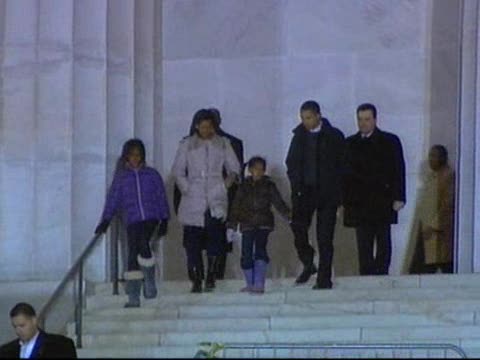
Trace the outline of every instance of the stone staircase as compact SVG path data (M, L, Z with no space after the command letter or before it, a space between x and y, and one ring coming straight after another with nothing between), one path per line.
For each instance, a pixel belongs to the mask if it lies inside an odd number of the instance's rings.
M265 295L254 295L237 292L244 284L239 280L226 280L218 282L214 293L189 294L189 282L163 282L156 300L142 300L142 308L123 309L127 297L123 294L112 297L111 284L96 284L94 295L88 298L84 315L83 348L78 350L79 357L149 357L154 358L193 357L198 350L200 342L257 343L315 343L330 344L353 343L371 344L392 343L447 343L462 347L469 357L480 357L480 274L450 275L437 274L416 276L343 277L335 279L333 290L311 290L312 283L302 286L293 286L294 278L268 281ZM334 349L307 353L298 350L293 353L283 350L276 353L278 357L298 356L329 357L458 357L455 353L436 350L413 350L347 350ZM229 357L252 357L252 350L230 350L225 355ZM74 324L68 324L68 335L75 338ZM259 356L272 357L273 353L262 351Z

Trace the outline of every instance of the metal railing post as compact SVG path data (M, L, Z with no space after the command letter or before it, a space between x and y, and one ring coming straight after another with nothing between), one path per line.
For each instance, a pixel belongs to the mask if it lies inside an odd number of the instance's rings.
M111 250L110 254L111 258L110 260L111 266L111 280L113 283L113 295L119 295L118 282L118 269L119 265L118 260L119 256L118 255L119 237L120 233L119 228L119 222L117 219L115 222L115 230L111 236Z
M82 332L83 318L82 314L83 308L83 263L79 264L78 276L78 280L77 289L78 289L76 302L75 309L75 316L76 320L75 322L77 347L82 349Z

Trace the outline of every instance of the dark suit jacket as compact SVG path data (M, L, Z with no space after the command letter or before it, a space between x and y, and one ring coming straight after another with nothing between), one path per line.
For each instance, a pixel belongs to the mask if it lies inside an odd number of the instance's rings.
M360 132L346 139L345 169L343 185L344 215L344 225L350 227L372 224L393 224L398 222L397 212L392 209L393 201L406 201L405 186L405 164L401 142L397 136L376 128L368 139L362 139Z
M41 329L30 358L44 359L53 358L77 358L76 349L74 343L70 338L60 335L44 333ZM0 358L20 358L20 347L19 340L17 339L5 344L0 347Z

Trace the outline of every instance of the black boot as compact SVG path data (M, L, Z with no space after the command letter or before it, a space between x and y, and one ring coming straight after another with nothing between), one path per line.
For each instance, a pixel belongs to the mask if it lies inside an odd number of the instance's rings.
M216 280L223 280L225 275L226 265L227 253L224 253L217 258L217 265L216 276Z
M201 273L198 269L194 268L192 269L188 269L189 280L190 279L192 283L191 293L201 293L202 291L202 284Z
M307 282L310 278L311 276L317 272L317 270L316 266L312 263L312 264L308 266L304 266L304 268L302 272L297 278L295 282L295 284L303 284Z
M324 276L318 275L315 283L312 289L316 290L325 289L331 289L333 284L330 278Z
M208 256L208 264L207 275L205 283L205 291L211 291L215 288L215 284L217 267L217 257L212 256Z

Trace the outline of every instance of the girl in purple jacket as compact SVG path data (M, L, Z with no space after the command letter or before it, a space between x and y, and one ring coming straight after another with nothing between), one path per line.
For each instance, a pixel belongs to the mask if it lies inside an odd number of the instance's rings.
M117 212L121 212L123 222L127 225L128 243L128 260L127 271L124 275L126 282L126 291L129 300L124 307L140 307L140 292L143 279L143 296L148 299L156 297L157 291L155 280L155 261L150 246L150 239L158 225L158 236L166 235L169 216L169 209L162 177L155 169L146 165L145 160L145 148L143 142L138 139L130 139L124 144L122 152L112 184L108 193L100 224L96 227L95 234L100 234L106 232L111 220Z

